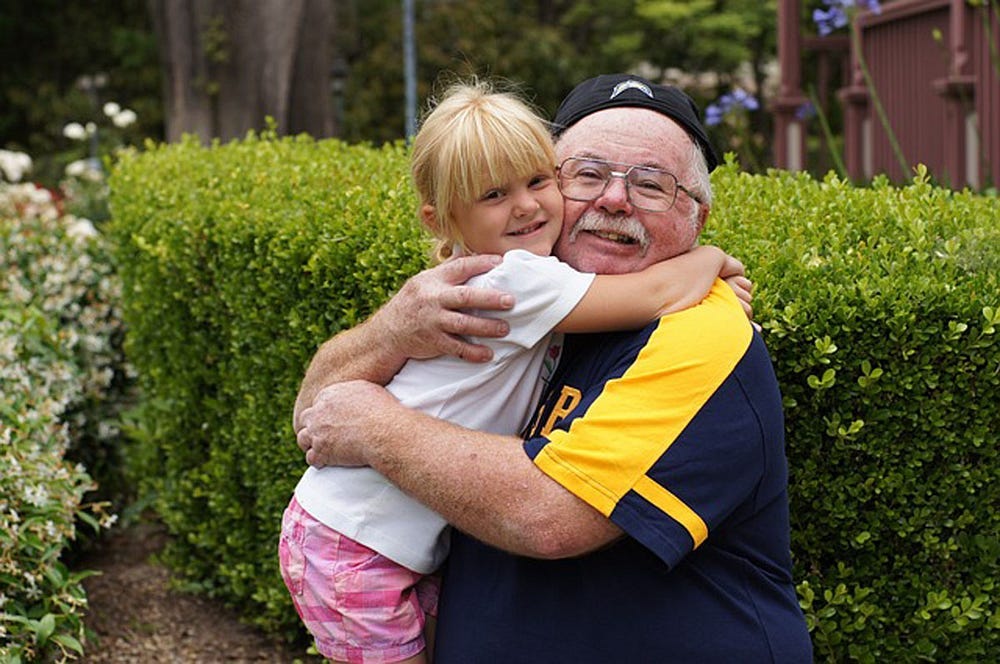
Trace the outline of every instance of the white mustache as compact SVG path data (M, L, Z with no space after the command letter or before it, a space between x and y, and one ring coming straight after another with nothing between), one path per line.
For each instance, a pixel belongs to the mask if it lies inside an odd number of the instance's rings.
M635 216L624 217L617 215L612 215L591 209L585 212L574 225L569 234L569 243L575 242L579 233L585 231L596 231L621 235L631 238L641 246L641 255L646 256L650 243L650 239L646 229Z

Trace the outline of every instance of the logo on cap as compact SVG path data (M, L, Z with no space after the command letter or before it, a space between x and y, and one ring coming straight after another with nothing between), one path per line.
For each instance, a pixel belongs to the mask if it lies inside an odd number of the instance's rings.
M628 89L636 89L646 94L649 98L653 99L654 95L649 87L640 81L629 79L619 83L614 87L609 99L613 99Z

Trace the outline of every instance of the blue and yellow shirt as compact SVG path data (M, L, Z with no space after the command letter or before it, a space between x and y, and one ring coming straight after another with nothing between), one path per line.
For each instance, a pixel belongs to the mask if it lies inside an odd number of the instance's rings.
M577 558L549 561L513 556L455 532L444 581L435 662L812 662L811 644L792 584L787 489L781 398L767 351L729 289L720 281L701 305L666 317L638 332L568 336L560 364L530 426L524 449L542 471L621 527L627 536L602 549Z

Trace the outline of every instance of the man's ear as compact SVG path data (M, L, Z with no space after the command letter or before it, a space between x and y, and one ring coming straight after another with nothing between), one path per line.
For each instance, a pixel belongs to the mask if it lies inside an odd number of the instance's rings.
M421 220L428 230L435 234L440 230L436 214L436 210L435 206L428 204L423 204L420 209L420 216Z
M707 221L711 209L710 205L704 204L699 204L698 209L697 232L701 233Z

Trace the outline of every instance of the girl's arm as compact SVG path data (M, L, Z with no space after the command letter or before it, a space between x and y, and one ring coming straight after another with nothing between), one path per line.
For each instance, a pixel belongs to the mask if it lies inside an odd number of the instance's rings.
M699 246L686 253L655 264L637 273L614 275L597 275L582 300L554 329L560 332L596 332L639 328L664 315L694 306L705 298L716 279L743 275L743 265L717 247ZM745 288L745 295L737 292L746 310L749 306L749 290Z

